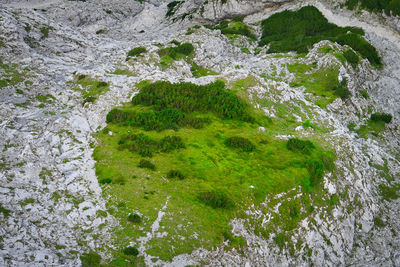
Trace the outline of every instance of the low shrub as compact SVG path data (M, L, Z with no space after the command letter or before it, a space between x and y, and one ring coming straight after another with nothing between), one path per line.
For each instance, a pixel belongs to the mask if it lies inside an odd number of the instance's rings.
M300 139L296 138L290 138L287 143L287 148L292 151L296 152L300 152L304 154L308 154L315 148L314 144L310 141L308 140L304 141Z
M185 148L185 146L180 136L167 136L163 138L162 138L159 143L159 147L162 152L168 152L182 148Z
M225 142L225 143L228 147L237 148L243 151L247 152L251 152L255 150L255 146L251 141L246 138L240 137L229 137Z
M129 222L136 223L140 223L142 220L141 216L137 214L129 214L127 219L128 219Z
M213 208L227 208L231 206L233 204L230 199L225 193L217 191L206 191L208 192L203 192L198 195L198 199L204 203L205 204Z
M170 170L168 173L167 177L171 179L176 178L180 180L183 180L185 177L184 173L183 175L181 171L177 170Z
M371 120L374 121L382 121L386 123L390 123L392 120L392 116L391 114L383 113L373 113L371 116Z
M364 9L366 9L373 12L380 12L384 11L387 15L400 15L400 1L396 0L347 0L345 4L348 8L352 10L359 6Z
M151 170L155 170L155 168L156 168L154 164L147 160L142 159L139 164L138 167L141 168L146 168Z
M109 184L113 181L112 180L111 178L106 178L99 180L99 183L102 184Z
M347 87L347 80L345 79L343 79L341 83L337 85L334 89L334 95L335 95L339 97L343 100L344 100L350 97L351 95L351 94Z
M127 247L123 249L123 253L126 255L132 256L136 256L140 253L139 252L137 248L133 246L128 246L130 247Z

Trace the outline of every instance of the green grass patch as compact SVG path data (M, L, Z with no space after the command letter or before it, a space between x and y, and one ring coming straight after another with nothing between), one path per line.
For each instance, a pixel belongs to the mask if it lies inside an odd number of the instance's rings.
M205 76L213 75L217 75L218 73L211 70L198 65L194 62L193 61L191 68L192 75L196 78L202 77Z
M115 231L116 246L122 249L151 229L151 225L157 217L159 211L169 199L165 212L169 215L162 218L160 225L167 236L153 238L148 244L147 252L164 260L171 260L173 256L183 253L189 253L200 247L210 249L220 244L228 236L229 222L251 205L258 205L269 195L285 192L296 187L301 187L307 196L319 191L320 181L324 173L334 169L333 161L334 155L315 144L312 150L306 154L288 148L287 142L273 137L278 133L282 133L280 127L247 104L248 100L237 96L220 82L213 83L202 86L186 83L171 84L166 82L144 83L139 86L140 90L130 102L117 109L137 113L171 111L165 122L176 123L179 114L208 118L210 122L199 128L181 125L175 128L148 129L142 125L129 123L130 118L114 114L107 118L108 124L107 129L99 132L95 136L100 144L95 148L93 156L96 161L96 173L101 184L104 179L110 179L110 183L103 187L104 193L113 199L107 205L109 213L121 219L121 227ZM285 204L281 211L294 219L286 229L294 229L304 215L297 204ZM170 140L174 136L185 145L176 149L175 145L168 145L165 152L157 150L162 139ZM127 136L140 136L140 140L130 149L121 148L120 141ZM131 224L127 218L134 210L141 214L141 225ZM151 161L142 158L137 152L147 147L153 148ZM240 246L240 239L233 239L232 245ZM266 128L265 132L257 131L260 125ZM113 182L117 179L123 179L124 183Z
M133 57L137 57L142 55L143 54L147 52L147 50L143 47L137 47L132 49L128 52L126 60L128 60Z
M25 79L24 80L25 73L22 73L17 70L18 65L16 64L4 64L0 62L0 73L1 77L0 82L0 88L8 86L12 86L24 81Z
M315 70L313 65L301 64L297 63L287 65L289 71L296 74L296 80L290 83L290 86L295 87L303 86L306 88L306 92L312 93L315 97L314 100L317 105L326 109L326 105L331 103L338 97L344 100L350 97L350 93L346 86L347 82L344 78L340 83L338 79L339 71L339 67L337 66L330 67L317 69Z
M90 77L86 75L78 75L76 83L81 86L80 87L79 91L81 91L83 98L83 102L82 104L95 102L98 97L106 92L109 91L109 84L103 81L98 80Z
M240 35L245 36L249 38L254 41L258 38L257 37L254 33L252 28L244 23L242 22L243 18L242 17L238 17L231 20L226 20L215 26L208 26L208 28L216 30L216 29L220 30L222 34L229 36L232 35Z

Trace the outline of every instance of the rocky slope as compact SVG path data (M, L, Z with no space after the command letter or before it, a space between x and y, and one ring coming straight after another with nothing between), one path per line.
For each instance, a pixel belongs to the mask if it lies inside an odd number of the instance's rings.
M233 234L245 237L247 245L241 252L224 249L224 244L210 252L200 248L189 255L176 256L170 264L180 266L192 264L233 265L366 266L400 266L400 222L398 216L400 206L396 191L400 176L399 124L400 108L400 42L398 18L394 19L363 12L359 14L342 9L333 1L235 1L213 1L189 0L177 6L172 16L166 17L168 1L67 1L63 0L22 2L9 0L0 2L0 78L7 81L0 87L1 110L0 129L1 136L0 187L0 265L9 266L80 265L80 254L93 249L105 259L110 258L109 247L113 244L111 231L119 222L106 211L106 199L97 181L92 154L94 141L92 134L105 126L105 116L112 107L130 99L136 90L135 84L143 80L189 81L203 85L218 78L233 81L251 76L256 77L257 82L245 89L254 94L262 96L272 103L299 106L299 124L307 117L312 123L328 130L320 134L301 126L295 129L300 136L318 135L335 148L337 156L336 164L338 171L335 177L325 177L324 184L329 193L340 195L340 202L328 213L321 209L315 217L304 220L292 237L295 244L303 240L294 253L288 248L279 249L272 237L264 238L254 233L252 222L267 222L271 212L263 213L258 206L247 210L248 218L232 220ZM264 53L244 53L242 47L254 51L256 44L242 38L232 41L218 31L213 31L203 27L186 36L187 29L195 25L213 23L240 15L246 15L244 22L254 27L260 33L258 22L274 13L287 9L295 9L308 4L315 5L333 23L343 26L358 26L365 30L367 40L377 48L384 62L383 69L373 68L366 59L355 69L346 63L341 64L339 76L347 79L352 97L346 101L339 99L324 109L307 100L305 88L289 86L295 78L286 68L286 64L300 62L325 66L339 61L331 54L321 54L320 48L328 46L341 52L342 47L326 41L316 44L306 57L299 59L293 54L278 58ZM196 49L195 62L220 74L196 79L191 73L189 64L183 60L177 61L173 68L165 69L159 66L158 43L165 45L173 40L192 42ZM86 74L109 83L109 91L99 96L96 102L82 105L82 97L74 82L75 74ZM393 115L393 121L378 136L370 135L362 138L347 126L353 121L356 127L366 124L372 112L385 112ZM132 65L125 61L126 53L135 46L144 46L149 52ZM147 255L144 242L140 251L147 265L167 263ZM264 109L270 117L279 116L278 105L272 104ZM117 68L129 69L133 76L111 74ZM286 73L279 82L269 77L272 72ZM395 191L388 197L382 188ZM363 97L360 90L365 90L370 98ZM159 230L155 221L153 235Z

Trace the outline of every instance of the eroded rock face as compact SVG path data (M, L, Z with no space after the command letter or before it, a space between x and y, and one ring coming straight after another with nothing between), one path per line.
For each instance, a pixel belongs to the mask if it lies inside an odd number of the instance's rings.
M293 235L293 239L300 239L308 246L303 246L293 255L276 247L272 238L266 239L254 234L245 218L232 221L234 234L245 237L247 246L242 253L220 247L213 251L197 250L190 255L182 255L173 259L172 265L198 264L206 262L212 265L310 265L376 265L399 266L400 261L398 233L400 229L399 212L399 200L381 200L379 184L394 184L399 182L400 165L399 161L400 73L400 44L398 19L389 18L392 30L373 15L365 13L359 16L317 1L229 1L224 4L220 1L191 0L182 4L171 18L165 17L168 1L83 1L54 1L3 1L0 5L0 40L5 44L0 47L0 60L7 64L17 63L11 68L21 74L22 81L0 88L0 147L2 151L0 173L0 204L6 211L0 213L0 266L51 265L75 266L80 264L79 256L90 249L98 250L112 245L111 229L118 224L114 217L105 212L107 199L102 194L95 175L91 134L105 126L105 116L111 108L131 98L136 83L146 79L153 81L163 79L176 82L181 79L202 84L221 78L233 80L242 79L250 75L256 76L260 84L247 89L277 103L305 102L313 112L302 111L317 125L329 125L325 139L335 146L338 157L336 164L339 171L336 178L326 177L325 186L330 194L344 194L340 202L330 214L319 213L315 218L303 221L299 231ZM378 50L385 62L382 70L373 69L365 59L355 70L346 63L340 69L340 76L347 78L352 97L345 102L339 99L324 109L308 102L304 89L290 87L291 76L284 65L295 62L293 57L273 58L262 53L257 55L242 53L238 44L254 49L255 45L244 39L232 43L218 32L202 28L191 35L184 35L187 28L202 22L215 22L236 16L246 15L245 22L255 23L275 12L288 8L294 9L307 4L315 4L330 21L341 26L357 26L365 29L367 38ZM179 60L174 68L162 69L158 64L157 43L166 44L174 39L192 42L196 47L195 62L220 73L218 77L210 76L195 79L190 72L190 64ZM365 123L372 110L393 113L393 121L379 138L360 138L346 126L351 122ZM93 103L83 105L80 93L68 82L73 80L76 73L100 78L110 84L110 90ZM322 42L315 46L303 60L307 63L315 62L320 66L330 64L337 59L331 55L320 56L319 48L329 44ZM133 66L125 63L126 51L141 44L150 52ZM273 71L274 66L287 75L281 82L265 79L262 75ZM269 219L256 206L248 209L248 219ZM109 74L119 66L124 66L136 74L130 77ZM278 116L275 106L265 107L265 111L270 117ZM313 136L313 131L298 127L301 136ZM370 94L369 100L360 96L360 87ZM381 217L384 226L377 226L374 220ZM183 20L179 19L186 13L191 14ZM105 259L111 255L100 252ZM154 264L150 259L146 264Z

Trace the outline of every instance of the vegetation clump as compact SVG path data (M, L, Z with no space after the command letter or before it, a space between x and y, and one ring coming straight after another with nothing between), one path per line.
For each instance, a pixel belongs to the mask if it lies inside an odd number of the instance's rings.
M203 202L205 204L213 208L227 208L233 205L233 204L229 198L226 194L220 191L212 190L214 191L209 191L200 193L198 196L199 200Z
M374 121L383 121L385 123L390 123L392 120L392 116L391 114L383 113L373 113L371 116L371 120Z
M140 161L138 167L141 168L146 168L151 170L155 170L155 168L156 168L154 164L147 160L143 159L141 160Z
M241 137L229 137L225 142L225 143L228 147L235 148L239 149L245 152L251 152L255 150L255 146L249 139Z
M234 119L251 122L255 120L249 115L248 107L243 100L242 100L233 93L225 90L225 85L222 81L218 81L205 85L197 85L190 83L181 83L173 84L161 81L143 87L137 95L131 100L134 105L142 104L140 105L153 106L156 110L160 110L168 108L172 108L180 110L186 113L199 112L207 112L211 111L223 118L228 119Z
M174 15L177 9L184 1L174 1L170 2L167 6L168 10L167 11L166 16L169 17Z
M128 60L132 57L137 57L147 52L146 48L142 47L137 47L132 49L128 52L126 60Z
M287 143L287 148L292 151L296 152L300 152L304 154L309 154L315 147L313 143L311 141L307 140L306 141L296 138L290 138Z
M139 133L141 134L126 135L121 138L118 143L121 149L127 149L132 152L136 152L143 157L152 157L154 152L170 152L182 148L186 148L180 136L167 136L158 141L153 139L146 135Z
M100 266L101 258L101 256L93 251L88 252L90 253L83 254L80 258L82 265L82 267L87 267Z
M175 46L171 47L163 48L157 51L161 58L162 57L168 56L174 60L176 60L189 56L193 53L195 49L193 45L190 43L182 43L184 44L179 44Z
M219 24L215 26L208 26L208 28L212 29L216 29L220 30L222 34L227 35L235 34L240 35L246 36L252 40L256 40L257 36L255 35L250 27L244 23L243 22L243 18L245 17L236 17L231 20L231 21L227 20L223 21Z
M343 55L346 59L353 67L353 68L357 66L360 61L360 60L357 54L353 52L353 51L349 49L350 50L346 50L343 54Z
M365 35L362 29L351 27L339 27L329 22L318 9L312 6L307 6L295 11L291 11L287 10L277 13L262 21L262 27L263 31L261 40L259 44L262 46L269 45L267 53L284 53L292 51L299 53L307 53L310 47L321 40L328 40L340 43L342 45L348 45L361 54L363 58L367 58L373 66L381 66L381 60L375 48L366 41L361 35Z
M125 255L136 256L140 253L139 252L137 248L133 246L129 246L125 248L124 247L123 252Z
M383 11L388 15L400 15L400 1L396 0L347 0L345 4L348 8L352 10L359 6L364 9L366 9L373 12L383 12Z
M79 75L77 78L77 82L81 87L81 89L77 89L82 92L83 96L83 102L82 104L88 103L92 103L96 101L98 96L104 93L109 90L109 84L106 82L97 80L88 76L84 75Z
M180 180L186 179L185 178L185 176L181 171L177 170L170 170L168 173L167 177L171 179L176 178Z
M135 213L136 214L129 214L128 217L128 221L134 223L140 223L142 220L141 216Z

